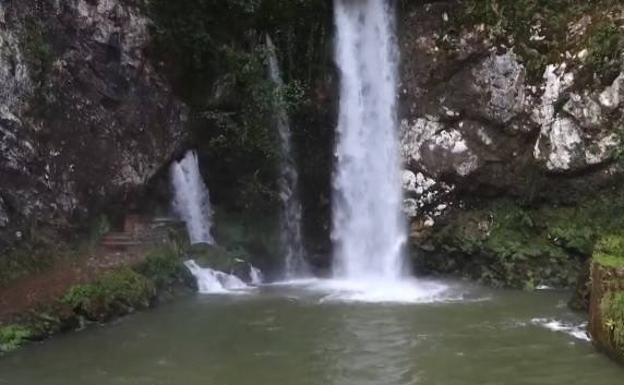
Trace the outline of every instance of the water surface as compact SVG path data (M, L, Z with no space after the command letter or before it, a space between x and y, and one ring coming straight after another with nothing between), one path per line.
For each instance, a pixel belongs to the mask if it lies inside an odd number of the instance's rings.
M621 383L624 370L596 352L588 342L575 338L567 333L549 330L540 319L579 324L584 319L565 308L568 293L552 292L533 293L471 289L465 300L424 304L372 304L328 301L324 293L306 291L299 288L275 286L248 295L212 296L194 296L152 311L133 315L111 325L91 328L34 345L0 359L0 384L21 385L123 385L368 385L416 384L425 385L612 385Z

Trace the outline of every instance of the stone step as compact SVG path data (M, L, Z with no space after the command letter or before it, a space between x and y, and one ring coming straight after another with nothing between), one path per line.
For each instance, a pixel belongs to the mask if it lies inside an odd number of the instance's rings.
M179 219L171 217L154 217L151 221L151 223L156 224L177 224L183 222L179 220Z
M104 240L101 242L101 246L105 247L114 248L118 247L121 248L137 246L144 244L143 242L132 240Z
M131 235L126 233L109 233L104 235L102 239L103 241L110 240L132 240L135 238Z

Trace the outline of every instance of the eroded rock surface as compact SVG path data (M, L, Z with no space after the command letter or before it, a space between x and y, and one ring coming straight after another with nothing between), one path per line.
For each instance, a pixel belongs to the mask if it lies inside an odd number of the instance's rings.
M516 52L524 42L511 39L505 43L494 42L492 29L483 24L462 24L457 21L465 17L466 10L451 0L406 7L401 17L399 37L402 53L400 94L401 100L401 148L407 168L413 172L454 187L457 194L440 196L438 203L447 204L466 195L507 195L520 197L537 192L551 200L559 189L582 193L587 191L586 187L606 184L621 174L621 168L613 165L621 147L621 131L624 118L624 109L621 105L624 91L624 71L609 84L601 85L587 73L591 26L598 18L585 15L568 24L568 33L578 51L568 52L546 66L541 77L536 80L529 77L526 58ZM540 41L545 39L542 25L536 25L529 40ZM548 189L542 189L544 183L552 184Z
M148 30L149 20L143 13L140 2L129 0L107 0L11 1L1 0L0 6L0 162L0 249L30 235L36 227L52 225L59 229L95 214L97 208L119 202L125 202L151 178L168 160L184 138L186 107L173 96L167 83L155 70L147 55L150 38Z

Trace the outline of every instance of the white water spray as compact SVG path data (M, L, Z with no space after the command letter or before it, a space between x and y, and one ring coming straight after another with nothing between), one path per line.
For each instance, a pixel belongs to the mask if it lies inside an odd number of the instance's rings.
M274 119L279 133L281 148L280 177L278 182L282 204L281 227L282 248L285 255L284 275L289 279L309 275L309 267L304 258L304 249L302 241L301 228L302 211L298 193L298 174L292 152L292 145L290 123L287 111L280 97L274 108ZM278 92L282 91L284 86L275 46L267 34L266 43L269 52L268 61L269 76Z
M403 250L407 239L406 224L401 212L402 198L397 130L396 96L397 84L397 56L393 10L388 1L376 0L335 0L335 18L337 29L336 59L341 75L340 112L338 124L337 163L334 175L333 223L334 259L334 276L341 279L369 282L378 286L402 279L404 263Z
M182 160L173 163L171 167L171 180L174 192L173 207L174 212L185 222L190 240L191 244L205 243L210 245L214 244L214 240L210 232L212 225L212 210L209 198L209 192L203 181L200 173L197 155L194 151L189 151Z
M202 268L193 260L185 261L185 265L196 279L199 293L206 294L226 294L234 292L240 292L250 288L238 277L208 268Z

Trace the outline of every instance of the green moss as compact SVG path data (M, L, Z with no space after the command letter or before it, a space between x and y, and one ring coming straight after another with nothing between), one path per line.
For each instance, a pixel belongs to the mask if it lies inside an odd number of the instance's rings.
M128 268L123 268L103 275L96 282L89 284L74 286L62 297L62 302L72 307L76 313L83 315L92 320L103 320L129 312L134 308L144 308L149 306L149 302L155 296L155 288L153 283L147 278Z
M617 268L624 267L624 234L619 234L615 235L609 235L602 237L596 245L593 257L595 261L604 266Z
M589 54L587 62L601 78L604 83L609 83L620 73L620 63L619 59L624 51L624 34L615 22L611 20L606 20L597 24L592 30L587 42L587 46L589 50Z
M617 293L610 293L604 296L601 305L602 318L605 329L609 331L613 346L617 354L624 356L624 293L619 292Z
M8 352L14 350L18 348L26 342L32 335L31 330L25 327L17 325L0 326L0 352Z
M491 200L473 203L473 206L456 214L449 222L433 234L433 247L442 252L440 257L431 257L423 262L425 270L449 272L461 272L491 285L529 288L537 284L546 284L552 286L573 286L583 262L592 256L596 242L605 234L624 234L624 194L618 189L601 191L582 199L573 206L535 205L524 205L508 200ZM606 257L607 253L599 250L611 250L608 255L612 255L621 241L621 237L607 237L597 246L597 255L608 264L620 263L618 258Z
M590 58L587 68L601 76L608 63L621 52L621 34L612 22L607 22L605 15L618 3L612 0L466 0L457 19L459 26L481 24L485 24L496 42L515 47L516 52L523 58L527 71L528 81L535 83L541 81L546 65L560 62L562 57L567 51L576 52L586 47L590 50ZM593 27L589 28L586 36L571 36L568 32L569 25L579 20L584 15L591 15ZM541 37L538 39L532 38L537 35Z

